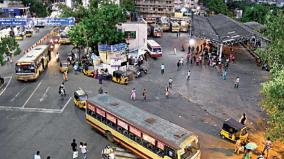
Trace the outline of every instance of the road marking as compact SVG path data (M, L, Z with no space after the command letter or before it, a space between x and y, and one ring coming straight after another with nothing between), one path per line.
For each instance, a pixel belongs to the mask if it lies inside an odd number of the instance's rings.
M16 98L26 87L26 86L22 88L10 101L11 102L13 102Z
M4 93L11 81L12 77L13 76L8 76L10 77L3 77L6 78L10 78L4 89L1 91L0 96Z
M30 99L34 94L41 84L42 82L41 80L39 83L32 93L26 101L22 106L22 108L24 108L26 104L27 104Z
M48 91L50 87L47 87L47 88L43 95L40 99L40 102L42 102L47 96Z
M60 111L61 111L61 114L63 112L71 100L73 98L71 97L70 96L68 100Z
M11 111L16 111L29 112L33 112L48 113L55 113L59 114L62 113L62 110L58 109L53 109L37 108L30 108L16 107L4 106L0 106L0 110Z

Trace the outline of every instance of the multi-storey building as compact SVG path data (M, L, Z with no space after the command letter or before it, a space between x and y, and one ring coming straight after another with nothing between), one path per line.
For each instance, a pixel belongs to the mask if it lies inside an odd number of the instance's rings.
M135 0L135 3L137 11L142 15L147 17L148 16L161 16L166 15L164 16L169 16L173 15L175 10L174 11L175 3L174 5L174 0Z
M198 0L184 0L184 7L196 9L195 8L199 7L198 6Z

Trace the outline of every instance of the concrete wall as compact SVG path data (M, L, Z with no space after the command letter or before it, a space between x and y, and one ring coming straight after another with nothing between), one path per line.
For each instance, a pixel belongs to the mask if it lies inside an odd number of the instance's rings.
M134 39L130 39L126 41L129 43L129 50L133 50L138 49L145 48L145 46L147 39L147 24L144 22L125 22L127 23L123 23L121 26L123 32L128 31L135 31L136 33L136 38Z

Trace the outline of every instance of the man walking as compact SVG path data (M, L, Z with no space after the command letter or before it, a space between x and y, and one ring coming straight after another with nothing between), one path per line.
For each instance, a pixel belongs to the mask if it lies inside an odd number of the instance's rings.
M131 100L135 101L136 97L136 91L134 87L131 91L131 95L130 96Z
M185 79L190 80L191 73L190 69L187 73L187 78Z
M77 149L77 144L75 139L74 138L71 144L72 151L75 152Z
M146 93L147 93L146 89L143 89L142 95L144 100L145 102L146 100Z
M178 60L177 65L177 71L179 71L180 65L181 64L180 60Z
M169 81L169 88L173 88L172 87L173 80L170 76Z
M35 155L34 154L34 159L41 159L40 152L41 151L37 151Z
M180 65L183 66L184 64L184 58L182 56L180 60Z
M235 83L234 88L238 88L239 86L239 82L240 80L238 76L235 81Z
M83 159L87 159L87 143L80 142L80 147L83 158Z
M166 86L165 93L166 98L170 97L169 96L169 88L167 87Z
M268 159L268 155L270 148L271 150L272 141L271 143L270 137L268 137L264 144L265 144L264 147L263 151L262 152L264 155L266 151L266 156Z
M160 67L161 69L161 73L163 76L165 68L165 67L163 63L162 63Z

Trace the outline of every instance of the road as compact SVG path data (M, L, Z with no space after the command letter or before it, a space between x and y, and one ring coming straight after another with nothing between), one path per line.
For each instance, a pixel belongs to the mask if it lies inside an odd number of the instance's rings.
M243 112L247 112L249 123L262 118L263 114L257 106L259 99L258 89L260 84L268 74L259 70L249 55L242 50L237 56L237 62L231 65L228 74L228 80L223 81L217 73L215 69L204 66L185 66L179 71L176 70L176 63L178 59L186 55L180 51L180 44L187 40L187 34L182 34L181 38L176 38L175 34L165 33L161 39L155 39L161 44L164 53L162 58L155 60L149 59L150 68L149 72L146 76L130 82L128 86L120 85L107 81L103 81L103 89L112 95L123 100L127 101L144 110L150 112L170 121L198 134L201 143L202 153L202 159L213 159L234 158L233 149L233 144L221 139L218 135L222 123L226 118L231 117L238 119ZM17 81L14 77L12 66L0 67L0 72L6 76L6 81L4 86L0 90L0 142L5 144L0 144L1 158L30 158L39 149L44 159L48 154L55 158L63 159L72 157L70 143L74 137L78 142L82 141L88 143L89 154L89 158L96 159L100 159L100 153L103 147L109 143L102 135L85 123L84 116L84 112L74 107L71 97L74 91L79 88L83 89L91 96L96 95L99 87L98 81L80 74L69 73L69 80L66 84L67 97L62 98L58 96L58 87L62 80L62 75L58 70L58 65L53 59L49 64L48 68L37 81L25 83ZM169 76L174 80L173 88L169 99L164 98L164 89L167 84ZM129 100L129 93L135 86L138 96L138 100L134 102ZM237 76L241 77L240 89L233 89L233 79ZM73 47L67 46L60 46L60 53L69 53ZM146 88L148 93L148 99L145 103L141 95L144 88ZM192 78L188 82L185 80L188 69L192 71ZM160 64L165 63L165 73L162 77L160 73ZM177 54L173 54L173 47L177 48ZM28 44L22 44L22 47L28 47L32 42Z

